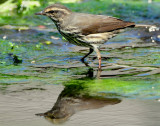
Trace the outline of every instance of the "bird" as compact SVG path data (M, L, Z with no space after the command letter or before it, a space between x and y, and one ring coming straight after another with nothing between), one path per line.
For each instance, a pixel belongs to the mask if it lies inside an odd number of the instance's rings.
M114 37L119 33L123 31L126 28L131 27L135 27L135 23L134 22L126 21L123 20L115 17L104 15L98 15L83 13L74 12L69 9L63 5L58 3L59 4L55 3L57 4L50 5L43 10L37 13L34 14L39 15L41 15L48 16L54 23L57 29L62 36L70 43L80 46L87 47L89 48L89 52L84 56L81 59L82 62L85 63L85 58L95 51L96 52L99 63L98 69L101 69L101 56L100 49L101 45L102 45L110 39Z

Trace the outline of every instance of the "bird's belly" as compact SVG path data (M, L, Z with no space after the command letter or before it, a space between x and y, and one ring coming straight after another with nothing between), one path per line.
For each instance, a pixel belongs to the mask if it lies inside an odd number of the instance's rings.
M99 45L103 44L110 39L115 36L117 35L112 32L107 32L105 33L101 33L91 34L84 36L83 36L80 38L78 38L79 41L83 41L90 44L90 45L94 44Z
M68 33L60 32L63 37L65 37L65 39L66 39L71 43L75 45L86 47L91 47L93 46L89 44L91 43L87 43L87 42L80 39L80 35L79 37L75 37L74 35Z
M118 29L117 31L111 32L100 33L85 35L77 35L65 32L60 31L61 35L63 36L71 43L79 46L90 47L91 47L92 49L93 45L101 46L99 45L103 44L110 39L117 35L117 32L119 32Z

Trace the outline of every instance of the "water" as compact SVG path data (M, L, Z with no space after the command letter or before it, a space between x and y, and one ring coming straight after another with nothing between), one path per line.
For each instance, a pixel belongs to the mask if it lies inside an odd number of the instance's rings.
M88 126L93 125L116 125L120 126L124 125L137 126L158 126L160 122L159 120L160 114L159 108L160 96L160 81L159 77L160 71L160 59L159 55L160 51L160 47L158 41L152 42L146 29L140 29L128 30L102 46L101 52L102 54L102 71L98 71L98 61L94 52L87 60L89 63L90 67L87 67L78 60L89 50L86 48L74 46L61 40L56 31L51 34L50 31L35 29L29 29L21 30L1 28L0 36L3 40L1 38L1 48L0 59L1 59L0 70L0 125L5 126L15 125L19 126L24 125L39 125L37 126L46 125L61 124L66 126L79 125L79 126L84 125ZM34 32L34 36L30 35ZM140 32L143 36L139 36Z
M66 126L71 126L80 125L90 126L94 125L103 126L107 125L112 126L159 126L160 110L159 111L160 97L160 46L159 31L150 31L153 29L139 28L129 29L112 39L101 47L102 61L102 71L98 71L98 62L94 53L87 58L90 68L80 62L80 58L88 52L88 48L78 47L70 44L61 39L56 30L49 29L52 24L46 23L48 28L43 26L35 27L30 27L44 24L44 19L34 16L32 11L28 16L27 11L33 10L31 5L29 10L24 8L21 1L17 5L17 13L20 15L15 18L15 15L2 16L2 20L1 25L8 24L22 25L24 24L29 26L12 26L8 25L0 27L0 126L29 126L50 126L56 124L60 124ZM92 2L86 1L83 7L79 6L75 9L74 4L67 4L72 8L79 11L88 12L99 14L106 14L119 17L126 20L144 24L149 23L159 25L159 4L155 3L149 4L137 2L138 3L123 3L125 2L116 3L115 0L112 4L102 1L101 5L96 1ZM50 22L50 20L45 19L46 22ZM93 10L93 5L96 9ZM42 5L45 3L38 3Z

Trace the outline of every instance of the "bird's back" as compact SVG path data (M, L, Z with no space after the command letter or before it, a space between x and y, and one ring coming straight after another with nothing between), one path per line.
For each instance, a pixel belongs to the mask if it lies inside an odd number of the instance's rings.
M73 13L66 19L64 24L66 28L73 28L78 30L82 35L86 35L100 33L109 32L120 29L124 29L124 28L133 26L136 25L132 22L123 21L123 20L113 17L109 16L99 15L88 14L82 13Z
M93 44L101 45L111 38L118 34L118 33L122 31L121 29L125 29L123 28L134 26L134 23L132 22L123 21L123 20L116 18L108 16L101 15L97 15L81 13L74 13L74 11L71 15L66 17L65 22L62 23L61 30L61 34L72 43L81 46L90 46Z

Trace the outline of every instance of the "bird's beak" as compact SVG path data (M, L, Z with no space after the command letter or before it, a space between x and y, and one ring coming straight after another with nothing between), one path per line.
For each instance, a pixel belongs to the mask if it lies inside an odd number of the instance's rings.
M47 15L42 11L35 13L35 15Z

